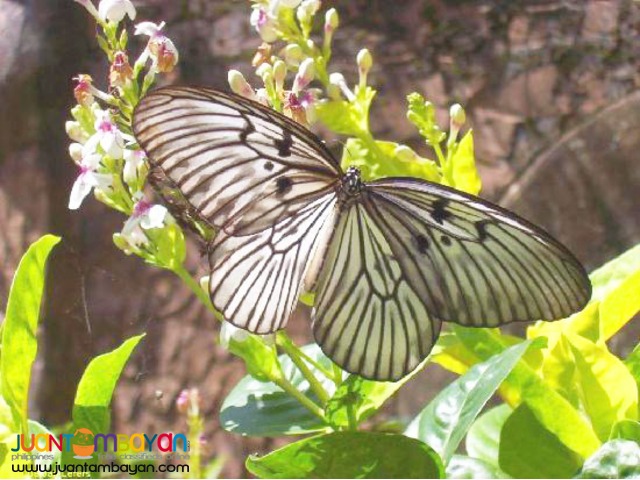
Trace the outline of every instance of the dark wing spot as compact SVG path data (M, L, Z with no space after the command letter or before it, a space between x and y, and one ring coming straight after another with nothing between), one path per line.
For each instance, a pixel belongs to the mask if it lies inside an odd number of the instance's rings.
M291 155L292 139L291 134L286 130L284 130L282 139L275 139L274 142L275 147L278 149L278 155L281 157L288 157Z
M423 254L427 253L429 246L429 242L427 238L423 235L419 234L414 236L414 241L418 250L421 254Z
M246 143L247 139L248 136L256 131L254 126L251 122L247 121L247 125L246 126L240 133L240 141L244 143Z
M277 191L277 194L281 196L284 195L290 191L291 191L292 185L293 182L288 177L284 176L280 177L276 180Z
M440 198L433 203L433 209L431 212L431 217L439 224L443 224L443 222L451 216L450 212L446 210L446 206L447 207L449 203L448 199Z
M449 246L452 244L451 238L445 235L442 235L441 238L442 245Z
M477 231L479 241L481 242L485 241L488 237L488 234L486 230L488 224L493 223L489 220L481 220L476 222L475 223L475 227Z
M274 166L273 162L269 161L266 161L264 164L264 168L268 171L272 171L274 167Z

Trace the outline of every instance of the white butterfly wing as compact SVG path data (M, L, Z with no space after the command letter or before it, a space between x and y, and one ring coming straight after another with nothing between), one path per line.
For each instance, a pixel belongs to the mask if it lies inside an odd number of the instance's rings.
M312 314L314 337L326 355L345 370L374 380L398 380L416 367L429 353L440 331L440 323L429 311L425 302L404 272L383 232L363 205L354 203L337 216L334 232L317 283L315 307Z
M332 227L336 199L335 194L329 194L316 200L294 215L284 219L260 232L239 236L232 236L222 233L215 238L209 253L211 272L210 283L210 296L215 307L222 313L226 320L237 326L259 334L271 333L285 326L296 305L311 258L325 237L326 229Z
M543 231L510 212L483 200L443 186L408 178L378 180L367 185L367 193L363 198L368 212L375 219L404 275L420 297L425 301L430 314L442 320L469 326L491 327L515 321L550 320L563 318L583 308L591 297L591 284L582 266L566 248Z
M155 90L143 98L134 112L133 127L136 140L146 152L152 165L159 170L174 190L180 192L197 217L215 229L240 235L256 233L298 212L310 203L332 191L342 174L339 165L321 142L307 130L298 124L260 104L235 95L204 88L169 87Z

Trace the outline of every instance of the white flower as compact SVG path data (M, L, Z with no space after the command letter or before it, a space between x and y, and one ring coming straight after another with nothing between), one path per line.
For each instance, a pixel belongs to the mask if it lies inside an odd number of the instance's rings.
M313 16L317 13L320 8L321 4L321 0L304 0L300 5L297 10L296 14L298 19L302 24L310 22Z
M143 199L138 201L134 207L134 210L130 218L126 221L121 233L122 237L130 244L135 246L146 245L149 241L144 231L145 230L164 227L168 214L167 209L161 205L153 205Z
M88 194L95 188L103 190L111 186L112 182L111 175L98 172L101 156L93 152L88 152L85 147L85 152L79 164L80 170L79 174L74 183L71 192L68 207L71 210L77 210L80 206Z
M140 150L135 150L125 149L123 155L125 162L123 169L123 179L129 184L135 182L137 179L139 170L145 163L146 155L144 151Z
M101 0L98 9L99 15L102 20L107 20L117 23L123 20L123 19L127 14L131 20L134 20L136 16L136 12L135 8L130 0Z
M260 35L263 41L267 43L275 42L278 38L277 25L276 19L260 6L259 8L254 8L250 18L250 23Z
M152 67L155 71L163 73L172 71L179 59L179 53L173 42L161 32L165 25L165 21L158 24L146 21L136 25L134 35L144 35L149 36L149 41L146 49L149 53L152 59Z
M105 154L110 156L115 159L119 159L123 156L125 136L120 131L110 117L108 111L97 111L94 127L97 132L87 141L86 146L89 148L94 148L98 145L101 146Z
M75 142L82 143L86 142L88 140L89 136L82 128L79 122L73 121L65 121L65 128L66 132L70 139Z

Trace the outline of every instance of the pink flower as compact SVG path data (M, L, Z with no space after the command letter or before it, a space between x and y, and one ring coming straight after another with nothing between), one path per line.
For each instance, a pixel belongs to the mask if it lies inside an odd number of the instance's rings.
M68 208L72 210L77 210L81 205L83 201L95 187L96 188L104 190L112 185L112 179L111 175L98 172L101 156L95 153L89 153L85 151L79 164L79 173L73 185L70 195Z

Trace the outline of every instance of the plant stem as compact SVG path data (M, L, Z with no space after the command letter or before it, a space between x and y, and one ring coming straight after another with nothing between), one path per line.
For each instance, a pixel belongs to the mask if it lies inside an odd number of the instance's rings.
M289 381L284 378L275 378L271 380L278 386L297 400L306 408L312 413L322 420L325 421L324 412L322 408L321 408L314 402L295 388Z
M276 337L276 343L291 359L298 368L302 374L309 383L311 388L318 398L323 406L329 401L329 395L310 369L300 355L300 349L285 335L278 334Z
M172 271L185 283L208 310L212 312L219 321L223 321L224 319L221 313L216 310L211 302L208 294L202 289L200 285L182 265Z

